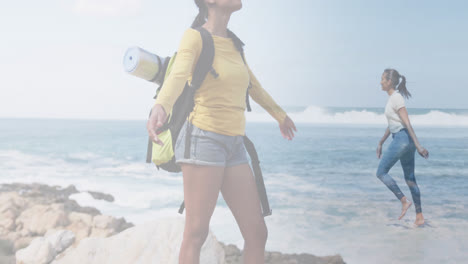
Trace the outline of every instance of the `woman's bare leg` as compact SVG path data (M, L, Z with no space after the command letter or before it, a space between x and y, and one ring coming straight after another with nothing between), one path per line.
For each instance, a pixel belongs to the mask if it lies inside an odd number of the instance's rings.
M264 263L264 256L267 237L267 228L261 210L260 202L256 185L252 171L248 163L236 166L225 168L224 178L221 190L224 199L231 210L238 224L244 240L243 264L259 264Z
M181 164L183 175L185 210L185 225L182 243L179 256L179 264L199 264L200 258L200 251L209 231L209 223L215 207L223 179L224 167L201 166L188 164Z

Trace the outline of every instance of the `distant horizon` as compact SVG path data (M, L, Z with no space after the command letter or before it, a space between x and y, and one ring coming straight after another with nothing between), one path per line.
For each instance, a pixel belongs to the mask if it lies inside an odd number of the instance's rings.
M100 121L98 120L107 121L142 121L147 120L147 116L139 118L130 118L108 117L75 117L71 116L67 117L63 116L64 117L56 116L58 117L49 116L51 117L31 116L0 116L0 119L19 119L48 120L79 120ZM314 107L318 109L334 109L345 110L337 113L346 113L356 109L361 110L358 112L364 112L375 113L372 111L365 111L368 110L382 110L379 114L383 114L384 106L377 107L347 106L317 106L313 105L303 106L292 106L290 105L281 107L289 114L295 115L296 114L303 114L306 109L310 107ZM464 117L468 118L468 108L428 108L412 107L408 107L409 115L422 115L412 113L412 110L421 111L441 111L448 114L453 114L449 111L461 111L461 113L456 113L456 115L460 117ZM256 114L260 114L269 115L265 110L258 106L254 106L251 113ZM300 109L299 111L289 110L287 109ZM247 116L250 113L245 112ZM424 115L425 113L421 113Z

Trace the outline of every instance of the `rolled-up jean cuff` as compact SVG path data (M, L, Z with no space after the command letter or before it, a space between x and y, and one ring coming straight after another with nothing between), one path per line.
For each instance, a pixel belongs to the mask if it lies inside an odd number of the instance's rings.
M243 160L245 161L239 161L226 164L226 167L231 167L244 164L249 164L249 161L247 160Z
M223 163L209 162L197 160L189 159L181 159L176 161L177 164L183 163L186 164L198 165L203 166L210 166L221 167L225 167L225 164Z

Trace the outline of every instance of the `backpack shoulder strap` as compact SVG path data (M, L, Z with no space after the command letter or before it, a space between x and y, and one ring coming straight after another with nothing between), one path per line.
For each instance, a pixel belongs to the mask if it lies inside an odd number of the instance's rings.
M243 55L243 46L245 46L245 45L231 30L227 29L227 33L229 37L233 40L235 46L239 52Z
M202 27L193 28L200 32L202 40L202 50L200 54L199 58L196 64L192 78L191 86L196 89L200 87L204 80L206 76L212 69L212 65L214 58L215 52L214 43L213 39L211 35L207 30Z
M245 65L247 66L246 60L245 59L244 50L243 48L245 45L232 31L228 29L227 31L228 35L233 41L236 48L241 54L242 59ZM247 111L250 112L251 112L251 108L250 104L248 91L251 87L252 85L250 81L249 84L246 94L246 103Z

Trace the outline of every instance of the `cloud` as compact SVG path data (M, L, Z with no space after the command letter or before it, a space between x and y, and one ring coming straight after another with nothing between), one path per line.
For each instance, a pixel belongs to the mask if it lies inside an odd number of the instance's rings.
M73 8L75 13L82 15L105 16L132 16L137 14L141 10L142 4L142 0L76 0Z

